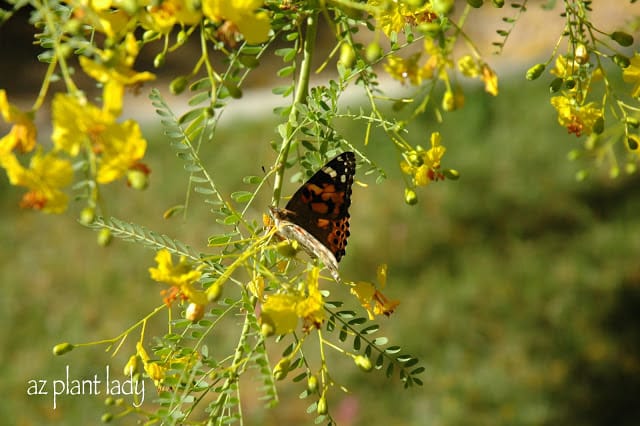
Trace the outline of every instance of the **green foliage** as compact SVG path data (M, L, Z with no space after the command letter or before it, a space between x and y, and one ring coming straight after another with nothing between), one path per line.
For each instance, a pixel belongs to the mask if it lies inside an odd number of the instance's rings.
M437 129L413 138L414 128L433 118L442 123L446 114L464 108L465 95L457 75L481 80L488 94L498 96L498 77L462 28L472 9L466 6L459 18L453 15L453 2L259 2L167 0L157 3L30 3L39 45L44 49L38 58L49 67L33 110L24 112L9 103L4 90L0 91L2 116L14 126L0 149L0 162L12 185L27 187L22 206L61 214L69 203L64 188L71 183L84 203L80 223L98 230L98 244L108 246L115 237L156 251L156 267L147 268L152 280L169 287L161 292L164 302L112 338L68 347L104 345L113 356L126 352L131 381L153 381L158 399L142 407L135 401L118 401L101 417L105 421L135 416L138 421L167 424L224 424L244 422L243 404L248 395L245 380L259 385L259 399L272 408L279 400L276 381L307 382L299 398L312 400L306 410L318 423L337 424L331 401L347 373L331 363L330 350L365 373L374 370L411 388L424 385L425 368L416 357L380 333L376 315L391 316L398 303L380 293L386 282L386 268L378 268L378 284L343 279L331 268L333 280L319 274L327 258L297 259L293 253L304 240L282 241L287 235L266 216L261 222L256 216L267 209L257 201L270 196L273 208L283 203L285 175L302 182L340 151L354 151L361 174L382 182L388 175L362 146L387 145L396 155L383 160L403 174L404 203L419 206L418 188L462 176L456 169L444 167L443 159L450 142ZM535 81L555 58L552 102L560 124L578 137L587 136L583 151L573 151L572 158L607 160L612 178L620 175L619 157L627 174L634 174L638 160L638 56L617 49L632 46L635 38L621 29L608 34L592 25L590 1L564 3L566 54L558 53L559 42L546 63L529 68L527 79ZM148 144L135 120L120 120L125 88L135 88L156 78L150 71L137 72L132 68L142 48L160 41L164 44L151 62L160 69L191 39L199 43L199 55L188 74L173 77L169 87L174 95L189 90L188 109L179 116L156 88L149 94L165 139L188 178L183 202L166 209L165 218L194 211L197 199L211 209L216 225L204 250L194 250L184 242L128 220L109 217L105 185L122 178L134 189L146 190L150 168L143 162ZM280 82L271 89L285 104L275 110L279 120L270 141L272 163L262 176L231 173L235 188L225 184L206 160L205 151L218 143L221 118L229 104L245 96L247 76L262 68L268 51L285 63L272 73ZM52 97L52 148L47 152L37 143L33 114L40 109L56 78L66 85L66 93ZM73 61L77 56L80 69L103 89L97 106L78 85ZM416 87L408 95L390 95L382 91L378 64L394 79ZM517 15L502 19L510 27L496 31L502 40L494 44L501 52L526 3L511 3ZM611 59L633 88L616 89L603 59ZM323 21L334 43L325 57L317 44ZM326 185L325 208L349 201ZM345 94L352 89L359 90L366 105L345 106ZM316 83L312 78L317 61L319 74L334 62L337 72ZM151 322L162 312L169 314L162 331L152 330ZM406 252L399 261L420 264L422 253ZM269 347L286 346L272 368ZM603 78L602 101L593 101L597 79ZM456 45L464 43L469 54L458 57ZM249 153L252 141L244 138L237 142ZM347 135L355 123L361 130L355 139ZM219 345L210 343L226 333L233 335ZM364 30L375 33L375 42L361 37ZM239 163L253 160L237 154L232 161ZM467 1L472 8L482 8L484 1ZM465 205L451 213L464 219ZM388 37L388 47L383 49L377 38ZM63 354L65 345L57 344L53 353ZM481 403L493 404L495 395L488 395ZM507 384L499 389L503 398L510 388ZM324 219L309 226L327 227ZM22 166L25 153L30 160L29 167Z

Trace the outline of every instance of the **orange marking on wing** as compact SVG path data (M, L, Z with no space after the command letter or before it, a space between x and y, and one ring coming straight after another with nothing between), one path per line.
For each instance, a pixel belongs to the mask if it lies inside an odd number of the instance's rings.
M318 227L323 228L323 229L330 225L330 221L327 219L318 218L317 223Z
M327 203L323 202L314 202L316 203L311 203L311 209L315 212L320 214L324 214L328 213L329 207Z

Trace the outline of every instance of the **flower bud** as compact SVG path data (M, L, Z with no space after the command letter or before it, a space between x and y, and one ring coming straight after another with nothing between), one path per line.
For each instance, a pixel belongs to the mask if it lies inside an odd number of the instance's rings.
M183 30L182 30L180 31L179 31L176 37L176 39L177 43L181 45L183 44L187 41L188 37L187 33Z
M578 43L575 48L574 53L574 57L577 63L581 65L583 65L588 62L589 58L589 52L586 46L582 43Z
M413 205L417 204L418 200L417 194L416 191L410 188L405 188L404 199L405 203L409 205Z
M217 282L216 282L206 289L206 292L207 300L212 303L217 301L220 297L222 293L222 284Z
M307 390L309 393L313 393L317 390L318 384L318 380L316 376L312 374L308 376L307 385Z
M545 64L539 63L538 63L527 70L525 77L527 80L532 81L540 77L540 76L545 69L546 68Z
M129 359L124 368L123 373L126 377L129 377L134 375L138 370L138 359L137 355L132 355Z
M195 303L191 302L188 306L185 313L185 318L194 323L198 321L203 318L204 314L205 306L200 304Z
M627 57L623 55L619 54L615 54L612 59L613 59L613 62L621 68L627 68L630 64L630 59Z
M355 357L354 356L354 361L357 366L362 370L365 372L370 372L373 366L369 358L365 356L359 355Z
M54 355L58 355L56 356L62 355L74 349L74 345L71 344L67 342L63 342L65 343L61 343L54 346L52 351Z
M153 64L155 68L159 68L163 66L166 60L166 56L164 52L160 52L160 53L156 55L154 59Z
M451 11L454 5L454 0L432 0L431 3L434 12L441 16L448 15Z
M147 42L152 40L158 37L159 34L156 32L152 30L148 30L143 33L143 41Z
M640 121L634 117L627 117L626 120L627 125L637 129L640 125Z
M174 95L178 95L182 93L184 91L188 84L188 80L185 76L180 76L171 81L169 88L170 88L170 92Z
M317 412L319 415L323 415L327 414L328 410L326 397L324 393L324 391L317 404Z
M600 133L601 135L604 130L604 118L600 115L595 121L592 129L594 133L599 135Z
M467 0L467 3L471 6L475 8L480 8L483 4L483 0Z
M82 224L87 225L91 224L94 221L95 217L95 209L92 207L86 207L81 211L80 215L80 219L79 219Z
M443 169L442 171L446 178L452 180L458 180L460 176L460 172L454 169Z
M634 41L633 36L625 32L618 31L611 33L610 37L620 45L620 46L627 47L632 45Z
M340 55L337 63L341 65L345 68L350 69L355 59L355 54L351 45L345 42L343 42L340 47Z
M136 168L128 170L127 175L127 184L133 188L137 190L143 190L147 188L149 181L146 173L142 170Z
M279 361L277 365L273 368L273 373L275 380L283 380L287 375L289 371L290 363L290 359L288 358L283 358L283 359Z
M113 414L111 413L104 413L101 417L101 422L104 423L109 423L111 422L113 418Z
M107 228L103 228L98 232L97 242L99 246L104 247L108 246L112 240L112 236L111 231Z
M444 93L442 101L442 109L448 112L454 111L456 108L456 102L455 97L452 91L448 90Z
M374 41L367 46L365 52L365 57L368 62L374 62L379 59L382 55L382 50L380 45L378 42Z
M568 77L564 82L565 87L569 90L571 90L576 86L576 82L572 77Z
M549 88L551 93L554 93L558 92L561 88L563 83L563 79L559 77L555 77L550 84Z
M105 398L104 404L107 406L111 406L115 405L115 400L112 396L108 396L110 397Z
M627 139L627 145L630 150L633 151L637 150L639 145L639 138L635 135L630 135Z
M272 336L275 332L275 327L269 322L262 322L260 332L264 337L268 337Z
M498 8L502 8L504 5L504 0L492 0L492 3L494 7Z

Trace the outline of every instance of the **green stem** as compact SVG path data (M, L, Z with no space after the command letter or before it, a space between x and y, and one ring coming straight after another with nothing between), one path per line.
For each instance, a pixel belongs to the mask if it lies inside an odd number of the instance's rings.
M285 166L287 158L297 121L298 115L298 105L306 103L309 85L313 53L317 36L318 20L318 13L317 11L307 17L307 25L305 37L303 44L303 56L293 105L286 126L286 130L278 158L276 164L276 169L272 205L277 206L279 200L281 195Z

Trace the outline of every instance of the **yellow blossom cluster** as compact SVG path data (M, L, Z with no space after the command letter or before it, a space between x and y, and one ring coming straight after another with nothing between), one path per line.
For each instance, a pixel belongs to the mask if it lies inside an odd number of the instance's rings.
M420 147L405 154L405 158L400 165L402 171L406 174L411 176L414 184L417 186L425 186L434 181L444 179L444 176L440 169L441 165L441 160L447 150L441 143L441 137L439 132L435 132L431 134L430 141L431 145L430 149L425 150Z

